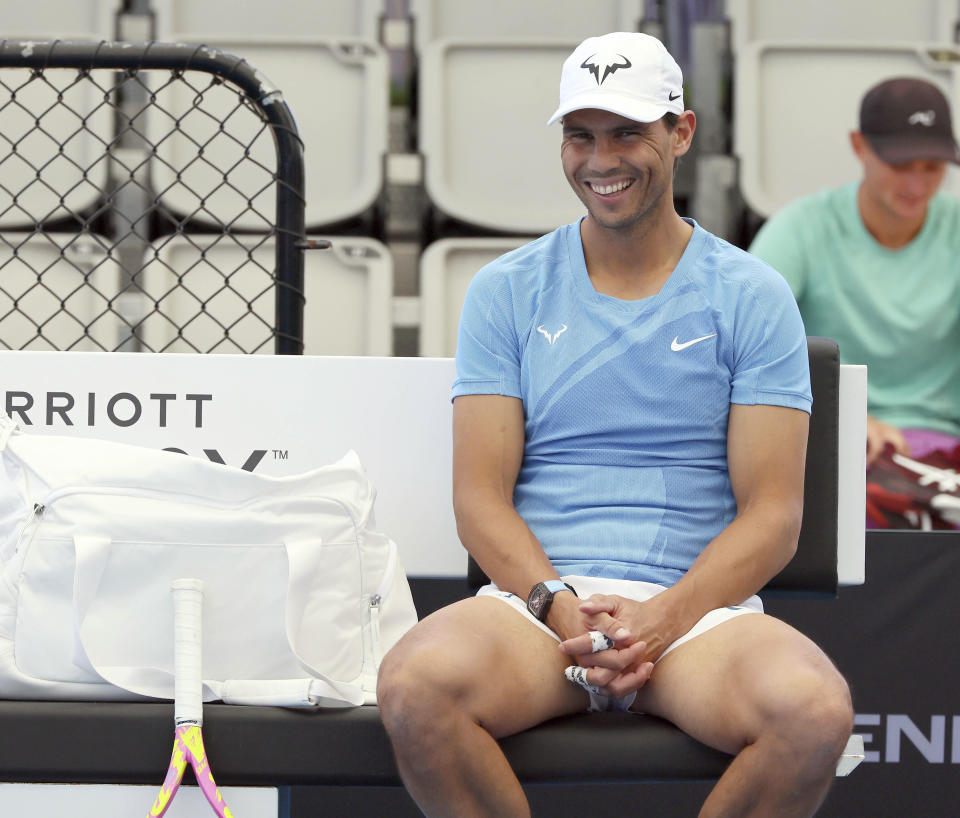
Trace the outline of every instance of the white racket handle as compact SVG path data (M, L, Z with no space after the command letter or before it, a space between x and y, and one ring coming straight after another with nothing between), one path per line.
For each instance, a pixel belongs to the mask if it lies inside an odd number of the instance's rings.
M174 603L174 688L175 724L194 723L202 726L202 629L203 581L198 579L182 578L174 581L171 585Z

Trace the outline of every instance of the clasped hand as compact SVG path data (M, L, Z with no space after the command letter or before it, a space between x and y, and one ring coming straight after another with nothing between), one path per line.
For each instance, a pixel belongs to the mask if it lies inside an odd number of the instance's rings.
M630 622L639 620L638 615L643 604L614 595L594 595L580 602L581 626L586 628L585 632L560 642L560 650L586 669L586 681L604 695L621 698L631 695L644 686L651 676L654 667L653 660L664 650L653 645L661 641L654 636L650 641L639 637L637 628L630 628ZM595 651L595 642L589 631L597 631L607 636L613 643L612 647Z

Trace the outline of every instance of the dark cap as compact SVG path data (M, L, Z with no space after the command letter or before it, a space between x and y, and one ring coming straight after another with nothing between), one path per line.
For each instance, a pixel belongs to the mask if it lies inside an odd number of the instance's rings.
M960 164L960 151L953 135L949 105L943 93L933 84L917 78L893 78L885 81L871 88L862 99L860 113L860 130L873 150L888 164L898 164L915 160L943 160Z

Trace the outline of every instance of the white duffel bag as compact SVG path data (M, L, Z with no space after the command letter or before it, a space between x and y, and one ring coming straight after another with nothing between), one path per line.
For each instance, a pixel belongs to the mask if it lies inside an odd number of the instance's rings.
M334 464L289 477L265 476L175 453L86 438L25 434L0 412L0 698L99 700L173 698L172 580L191 576L204 580L203 657L204 699L241 704L348 706L374 702L377 669L382 655L416 622L416 612L394 542L373 527L374 490L353 451Z

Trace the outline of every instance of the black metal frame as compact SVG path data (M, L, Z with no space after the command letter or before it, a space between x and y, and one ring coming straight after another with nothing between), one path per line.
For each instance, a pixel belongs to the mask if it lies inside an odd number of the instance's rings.
M276 300L275 353L280 354L303 354L304 264L302 252L306 247L303 148L292 113L278 89L274 88L244 59L205 45L151 42L145 43L52 41L48 42L27 42L2 40L0 44L0 66L43 70L47 68L71 68L79 70L110 69L132 71L148 70L199 71L214 75L237 86L262 113L273 135L277 152L276 189L276 249L275 262Z

